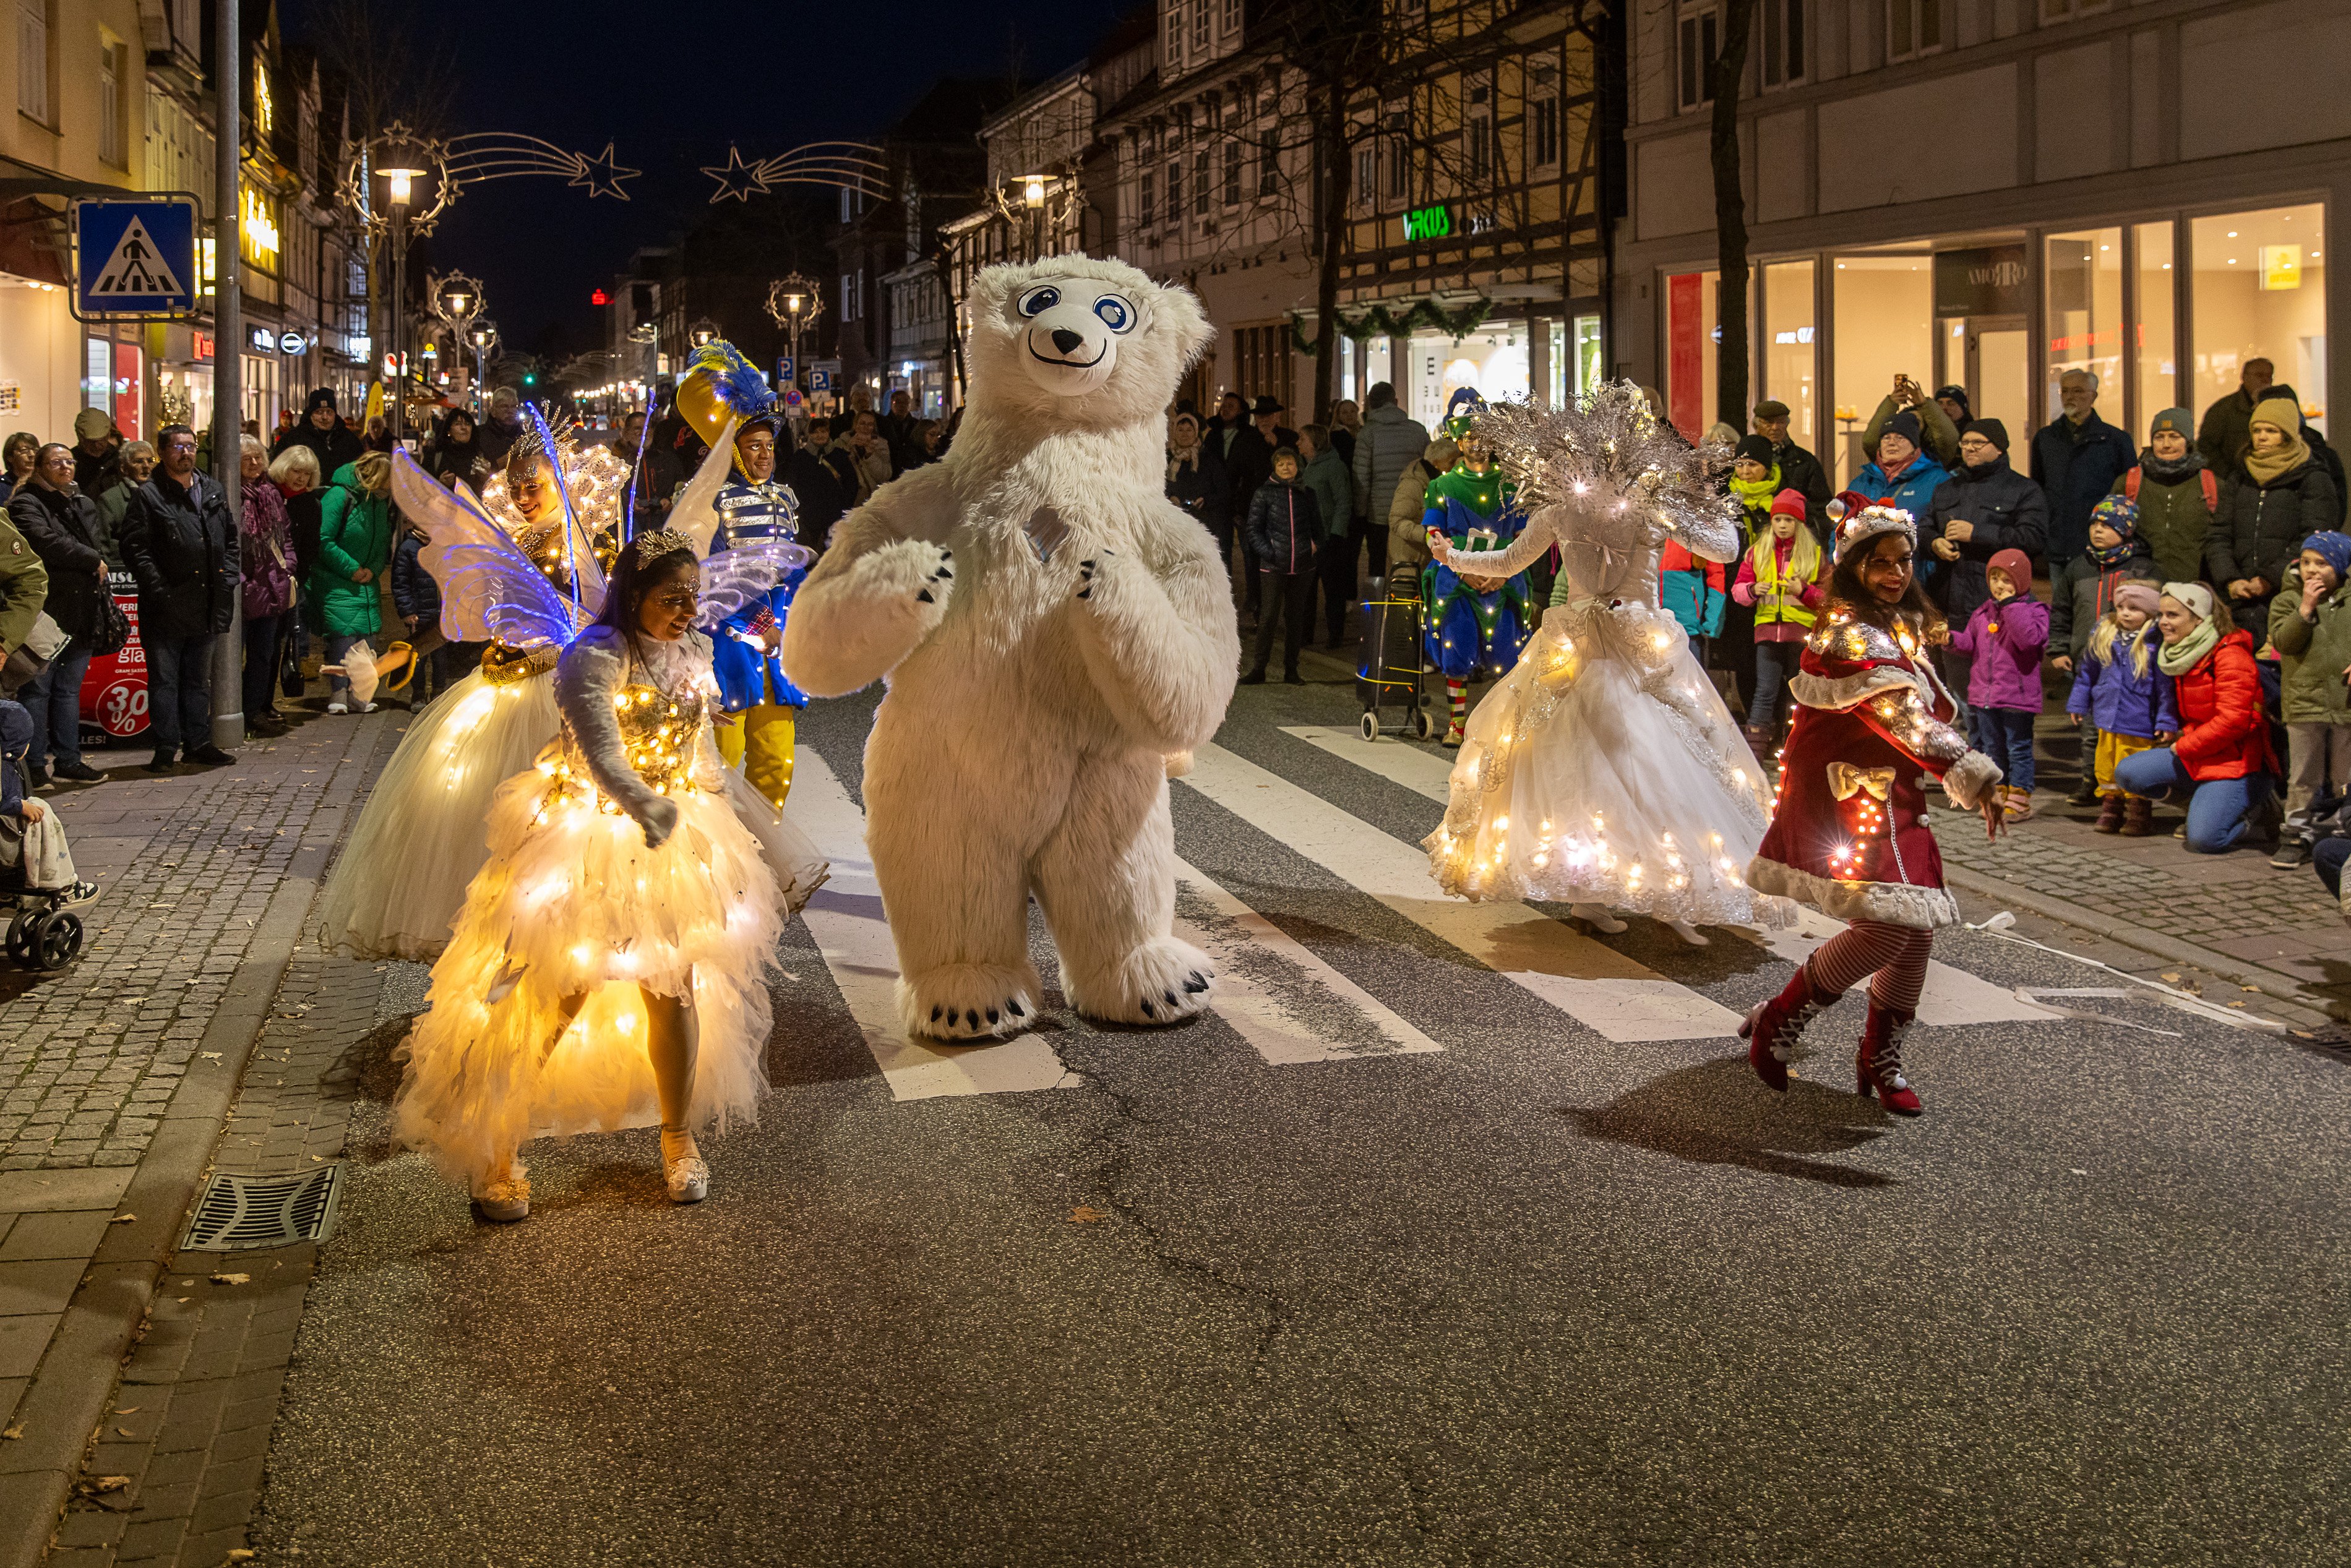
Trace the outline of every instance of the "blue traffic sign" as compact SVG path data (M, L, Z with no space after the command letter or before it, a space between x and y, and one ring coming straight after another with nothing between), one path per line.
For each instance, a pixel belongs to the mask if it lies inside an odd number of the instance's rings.
M809 373L809 388L811 392L828 393L832 390L832 371L824 366L813 366Z
M184 315L194 308L199 282L195 206L186 197L159 200L87 199L73 203L72 218L76 263L76 314L86 317Z
M777 385L787 387L793 385L796 379L796 361L794 357L788 355L778 357L777 363Z

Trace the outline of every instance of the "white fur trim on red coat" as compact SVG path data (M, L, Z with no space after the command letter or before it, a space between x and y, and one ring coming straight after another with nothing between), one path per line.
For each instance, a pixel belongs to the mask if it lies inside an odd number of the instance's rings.
M1751 860L1745 877L1755 892L1792 898L1809 904L1830 917L1846 921L1865 920L1931 931L1960 923L1960 915L1953 896L1944 888L1866 881L1842 881L1825 878L1760 855Z
M1973 810L1979 808L1990 789L1999 784L2004 776L2001 768L1988 756L1970 749L1946 769L1941 778L1942 788L1953 804L1962 810Z
M1847 712L1883 690L1904 686L1912 687L1931 704L1935 695L1913 672L1892 665L1876 665L1843 677L1831 677L1801 672L1791 678L1788 688L1797 702L1807 707L1832 712Z

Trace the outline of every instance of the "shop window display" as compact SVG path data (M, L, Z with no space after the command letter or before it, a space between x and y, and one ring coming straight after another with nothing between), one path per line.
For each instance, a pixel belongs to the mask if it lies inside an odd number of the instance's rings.
M2324 430L2327 402L2324 208L2313 204L2191 219L2189 238L2195 408L2199 411L2237 390L2245 361L2266 357L2274 366L2274 380L2294 386L2307 415Z
M2132 231L2135 304L2132 424L2135 439L2142 439L2155 413L2180 403L2178 348L2174 225L2168 221L2137 225Z
M1441 333L1417 334L1410 340L1408 350L1412 373L1410 414L1433 428L1444 416L1451 393L1459 387L1473 387L1489 402L1528 400L1531 395L1529 324L1520 322L1499 328L1482 329L1456 340Z
M1762 268L1763 371L1756 402L1771 399L1784 402L1790 410L1790 434L1797 444L1817 453L1819 446L1815 304L1815 264L1810 259L1768 265Z
M1669 420L1690 440L1698 441L1715 420L1719 382L1719 273L1708 271L1671 276L1667 278L1667 400Z
M2043 273L2045 356L2042 422L2056 417L2061 408L2059 387L2064 375L2076 369L2090 371L2099 379L2101 418L2116 424L2122 421L2124 346L2122 232L2117 227L2045 235Z
M1926 382L1936 365L1932 314L1932 256L1922 253L1840 255L1833 260L1834 384L1837 429L1832 476L1843 484L1872 459L1859 449L1862 432L1879 401L1891 391L1897 373Z

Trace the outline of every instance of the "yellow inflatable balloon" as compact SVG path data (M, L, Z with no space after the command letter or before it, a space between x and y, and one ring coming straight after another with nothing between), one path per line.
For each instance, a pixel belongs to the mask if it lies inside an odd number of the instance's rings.
M677 412L713 447L719 444L730 420L763 418L773 411L775 397L764 375L727 341L716 340L695 350L676 384L674 396Z

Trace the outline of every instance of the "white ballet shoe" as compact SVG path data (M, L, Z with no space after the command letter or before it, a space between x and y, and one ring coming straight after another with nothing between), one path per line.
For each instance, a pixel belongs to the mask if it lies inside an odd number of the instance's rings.
M706 1163L696 1154L664 1160L664 1174L668 1195L673 1202L680 1204L700 1203L707 1197L710 1175Z
M1570 904L1570 914L1602 934L1619 934L1628 929L1626 924L1607 912L1603 906L1587 904Z
M1710 945L1710 939L1689 924L1679 920L1667 920L1662 922L1688 946L1703 947Z
M529 1212L530 1187L520 1162L511 1161L495 1176L475 1178L470 1187L474 1208L480 1218L494 1223L514 1223L526 1218Z
M710 1173L691 1134L664 1125L661 1131L665 1184L672 1201L682 1205L702 1202L707 1196Z

